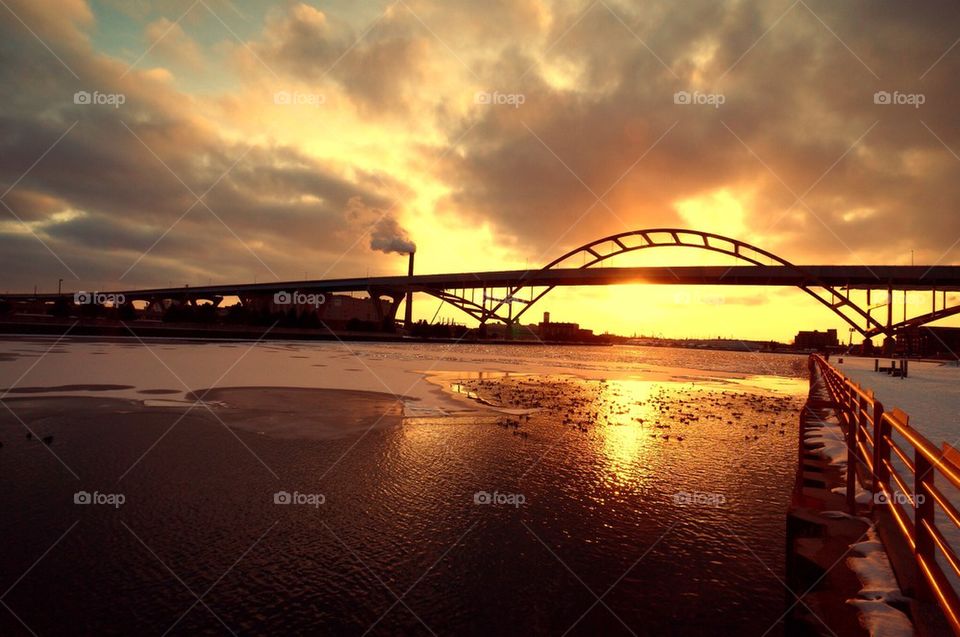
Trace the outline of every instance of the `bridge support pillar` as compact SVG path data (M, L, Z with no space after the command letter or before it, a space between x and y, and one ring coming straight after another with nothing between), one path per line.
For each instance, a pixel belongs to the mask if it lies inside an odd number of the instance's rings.
M390 304L388 310L388 317L385 317L385 323L388 322L391 327L391 331L395 331L396 321L396 315L401 301L405 298L401 293L400 295L390 296Z

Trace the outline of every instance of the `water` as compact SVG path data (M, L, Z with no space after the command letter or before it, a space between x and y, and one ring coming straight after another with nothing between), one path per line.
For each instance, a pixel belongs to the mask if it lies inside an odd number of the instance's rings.
M36 634L366 634L725 634L782 634L785 516L795 471L797 410L806 391L805 358L645 348L560 348L388 345L264 344L247 353L245 345L150 344L170 370L168 374L141 345L70 342L40 360L50 343L3 344L0 378L7 388L34 362L42 360L17 386L39 388L76 383L126 385L134 389L59 391L61 398L32 394L4 402L33 429L55 435L50 448L25 439L23 425L7 410L0 411L0 505L6 513L0 520L0 590L13 589L1 599ZM304 385L290 370L314 370L310 385L378 389L406 386L414 369L435 375L412 391L428 416L340 436L280 436L234 425L242 393L218 395L212 409L143 405L130 400L136 392L175 388L178 376L194 389L209 387L242 352L244 357L218 387ZM309 429L331 397L319 392L261 406ZM74 505L77 490L124 495L122 507ZM277 491L322 496L324 504L276 505ZM0 608L0 634L30 634L10 612ZM481 410L481 400L520 416Z

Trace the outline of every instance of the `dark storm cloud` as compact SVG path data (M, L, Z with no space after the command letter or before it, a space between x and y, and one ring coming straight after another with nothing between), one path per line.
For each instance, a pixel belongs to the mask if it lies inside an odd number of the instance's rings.
M299 3L287 12L276 12L269 18L261 41L255 45L255 50L271 64L300 82L317 82L327 79L337 81L364 112L395 115L406 114L409 103L418 97L410 93L424 88L430 82L423 69L430 53L429 34L413 29L411 24L393 14L378 20L376 32L369 37L313 7Z
M81 277L115 282L149 250L144 262L123 280L129 285L193 279L215 266L219 275L272 276L263 270L301 275L306 262L316 275L325 263L334 263L355 237L343 214L348 201L356 196L376 207L387 203L373 188L346 181L329 168L288 146L253 146L225 139L192 114L190 100L153 75L135 70L124 76L127 67L92 52L81 28L88 22L82 3L66 3L62 15L48 8L14 3L13 9L34 27L39 37L54 44L54 56L20 24L9 19L0 23L0 53L5 61L0 67L0 193L12 187L3 200L12 212L0 207L8 234L0 234L0 262L9 286L26 285L17 273L32 272L31 278ZM124 94L123 106L77 104L73 98L76 91ZM29 268L20 260L31 254Z

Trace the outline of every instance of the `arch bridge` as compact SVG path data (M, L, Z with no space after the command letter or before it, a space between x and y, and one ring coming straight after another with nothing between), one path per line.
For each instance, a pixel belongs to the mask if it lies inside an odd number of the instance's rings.
M411 265L408 275L104 291L20 294L0 294L0 302L37 311L45 304L78 305L93 299L116 297L157 307L173 305L194 305L205 300L217 307L227 297L240 298L240 305L265 312L290 311L291 305L277 302L281 297L296 299L303 295L333 295L334 301L344 301L337 293L365 293L370 308L365 313L393 326L398 308L406 297L409 318L410 295L420 291L458 308L482 324L494 321L513 326L539 301L556 287L627 284L795 286L824 305L867 339L883 335L889 341L901 331L960 313L960 295L947 293L960 291L960 266L820 265L796 265L770 252L737 239L707 232L678 228L652 228L619 233L592 241L564 254L539 269L415 275ZM726 266L691 266L607 267L605 262L626 253L669 248L699 250L730 256L739 263ZM296 312L315 315L321 324L347 303L323 305L298 304ZM931 301L920 308L911 301L912 316L907 316L907 291L929 292ZM903 320L894 321L894 291L904 291ZM352 308L366 307L360 298L350 302Z
M537 270L531 270L510 286L489 290L485 286L479 302L473 292L475 285L458 289L425 288L421 290L464 311L482 324L494 320L509 325L516 324L530 308L557 286L574 284L554 275L567 271L572 262L577 270L585 270L626 253L659 248L684 248L709 251L733 257L755 271L746 276L743 267L729 266L663 268L667 273L655 273L656 268L623 268L610 273L609 278L616 279L621 270L655 275L640 278L647 282L686 284L771 285L794 285L827 307L867 339L880 335L890 338L904 328L922 325L960 313L960 305L948 305L947 292L960 289L960 266L802 266L794 264L768 251L739 240L708 232L677 228L652 228L625 232L601 238L569 251ZM930 311L897 322L893 320L893 290L927 290L931 292ZM865 305L860 305L851 298L851 290L865 290ZM873 314L878 309L886 309L886 321L878 320ZM522 307L517 313L512 312L514 303ZM941 292L941 302L938 310L937 292ZM879 303L872 302L879 291Z

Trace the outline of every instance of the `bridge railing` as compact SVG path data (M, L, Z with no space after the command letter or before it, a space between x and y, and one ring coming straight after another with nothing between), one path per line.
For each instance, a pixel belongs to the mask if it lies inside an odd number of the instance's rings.
M897 408L886 412L871 390L866 390L833 367L822 356L814 355L811 359L811 372L817 366L834 403L845 436L848 455L847 478L847 504L851 513L857 515L856 478L873 494L871 507L877 513L882 507L888 511L901 538L913 554L918 582L927 584L921 593L933 595L956 635L960 635L960 599L954 582L960 582L960 561L936 517L947 522L948 534L955 535L960 528L960 512L944 493L945 489L960 489L960 467L909 424L909 416Z

